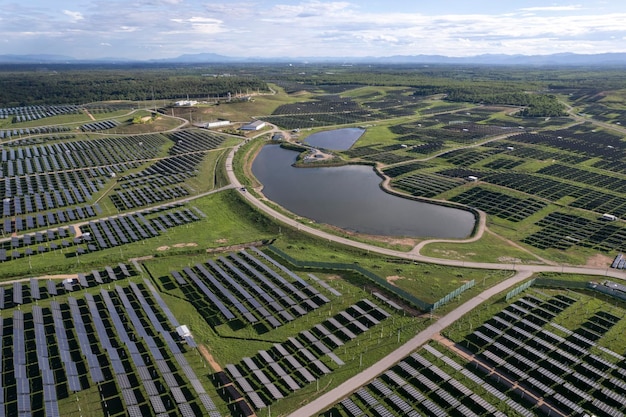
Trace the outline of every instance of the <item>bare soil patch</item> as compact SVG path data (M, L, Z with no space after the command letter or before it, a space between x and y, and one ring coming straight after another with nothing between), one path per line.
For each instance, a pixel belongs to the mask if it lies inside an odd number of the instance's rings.
M74 233L75 237L81 237L83 233L82 232L79 226L75 225L73 225Z
M198 245L197 243L191 242L189 243L178 243L173 245L173 247L177 248L190 247L197 247Z
M168 246L161 246L159 247L155 250L160 251L165 251L171 248Z
M396 276L387 276L386 278L387 282L388 282L393 285L396 285L395 282L402 279L405 279L405 277L394 275Z
M342 279L343 278L339 275L333 274L332 275L328 275L324 278L328 281L333 281Z
M222 367L219 364L209 352L205 345L201 345L203 344L198 344L198 350L199 350L201 354L214 370L215 372L219 372L222 371Z
M585 266L588 267L607 267L613 262L613 258L601 254L597 254L588 258L586 263Z
M389 245L398 246L404 246L408 248L412 248L420 242L420 239L410 238L402 238L386 236L363 234L355 232L342 229L338 227L327 224L325 226L339 233L347 235L352 237L356 237L361 239L384 243Z

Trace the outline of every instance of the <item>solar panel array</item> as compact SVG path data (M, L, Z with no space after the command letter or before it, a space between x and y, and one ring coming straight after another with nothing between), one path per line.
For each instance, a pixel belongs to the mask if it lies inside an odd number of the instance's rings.
M29 304L39 300L46 299L61 294L73 292L79 289L93 287L98 285L115 281L118 279L131 277L135 274L133 270L128 268L124 263L120 263L114 267L107 266L101 275L99 270L92 270L91 273L81 273L77 274L76 278L70 278L58 280L31 278L28 286L23 285L22 282L15 282L10 286L0 286L0 310L12 308L25 304ZM45 281L45 287L40 287L41 281Z
M438 416L460 415L470 417L483 415L506 416L504 412L500 411L492 404L501 401L521 415L534 415L491 385L487 383L453 359L443 354L428 344L421 351L413 353L375 379L335 406L336 410L352 417L358 417L363 415L394 416L398 415L418 417L423 415ZM478 395L467 386L482 385L486 394ZM434 364L435 360L441 362L441 366ZM432 361L425 356L433 357Z
M98 385L103 413L120 400L131 415L163 415L177 412L184 416L205 415L219 417L221 413L183 353L189 348L185 342L174 338L173 316L163 301L153 297L155 289L145 280L145 285L131 282L125 287L116 284L113 290L101 288L98 294L87 293L50 300L49 307L32 305L32 314L14 308L11 320L0 318L0 394L0 416L9 415L29 416L39 410L47 416L59 416L58 401L72 394ZM8 340L12 340L12 360L3 360L2 355L8 351L1 346ZM124 276L121 268L108 267L100 277L109 276L107 270L117 275L116 282ZM92 274L83 274L87 283L95 279ZM43 398L34 402L33 398Z
M72 141L14 148L6 147L0 150L0 197L2 201L0 208L0 231L6 234L55 226L96 216L98 209L89 204L95 194L99 192L106 186L113 174L118 175L138 167L147 160L154 158L167 140L162 136L153 134L119 138L108 138ZM181 197L188 194L187 189L173 182L173 186L162 190L162 198L150 191L156 198L140 205L144 205ZM202 155L183 155L176 158L193 160L193 168L183 170L191 172L202 159ZM183 166L179 163L171 166L172 170L178 170ZM152 183L158 188L161 178L156 178ZM172 164L167 161L160 161L156 164ZM180 182L189 176L181 174Z
M237 364L228 364L225 368L230 377L225 380L224 385L228 385L233 381L239 396L245 396L256 410L265 408L272 403L314 382L322 376L334 371L321 360L326 356L334 363L333 368L345 365L333 352L346 341L357 337L355 335L349 336L341 330L349 330L340 321L348 325L358 323L362 326L357 332L364 332L390 315L375 304L365 300L360 301L323 322L333 331L316 332L316 327L302 332L295 338L290 338L284 343L275 343L271 350L260 350L253 358L247 357ZM380 318L374 323L367 318L373 316ZM227 395L232 398L233 393Z
M60 248L68 248L78 243L69 238L69 234L72 229L64 228L60 228L19 236L14 236L0 241L0 262L4 262L56 250Z
M204 130L192 129L188 130L181 130L165 135L176 144L168 150L168 156L155 161L147 168L121 177L118 181L119 185L110 196L111 200L117 209L121 211L155 204L189 195L191 190L183 183L189 178L195 177L207 151L218 148L224 140L223 136Z
M196 207L188 208L179 203L171 205L98 220L89 222L87 225L81 226L81 243L85 243L87 251L91 252L118 246L158 236L169 228L188 224L202 219Z
M623 416L626 409L626 385L616 382L626 376L626 361L624 357L596 344L620 319L605 312L592 315L574 331L568 329L554 321L561 314L576 303L576 299L562 294L543 298L527 295L517 300L474 331L468 339L473 342L471 346L487 366L491 367L504 379L534 393L536 402L544 402L559 412L569 414L590 413L598 415ZM605 357L599 356L593 351L602 351Z
M211 321L217 323L239 320L256 327L257 331L263 332L273 328L277 328L331 301L313 286L286 268L274 268L278 263L253 247L254 255L244 250L237 253L230 253L228 257L220 256L216 261L210 260L203 264L199 263L192 267L187 267L180 271L172 271L171 274L190 300L196 300L196 306L202 299L205 310L201 313Z
M79 114L81 111L80 106L74 105L35 105L31 106L12 107L4 108L0 108L0 119L15 118L16 123L36 120L48 117L67 114Z
M469 339L471 348L477 356L469 362L456 356L455 350L444 346L426 345L335 406L333 415L344 416L376 415L381 416L461 415L465 416L494 415L503 417L512 414L524 416L545 415L584 415L623 416L626 406L626 383L622 382L626 374L626 358L599 345L597 341L622 319L616 315L601 310L594 313L575 330L569 330L553 320L577 302L571 296L560 294L542 298L526 295L477 328ZM476 386L480 386L480 391L472 391Z
M79 128L83 131L89 132L90 131L98 131L103 130L112 129L120 125L119 121L113 120L99 121L84 124Z

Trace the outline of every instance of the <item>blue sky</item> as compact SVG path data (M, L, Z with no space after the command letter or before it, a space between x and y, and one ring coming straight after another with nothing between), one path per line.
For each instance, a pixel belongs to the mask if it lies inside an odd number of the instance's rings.
M443 0L428 1L410 0L360 0L338 1L312 0L245 0L241 1L163 0L0 0L0 54L58 54L84 59L111 57L142 59L175 57L180 55L206 52L237 57L348 57L436 54L451 56L466 56L484 54L525 54L626 52L626 2L622 0L551 1Z

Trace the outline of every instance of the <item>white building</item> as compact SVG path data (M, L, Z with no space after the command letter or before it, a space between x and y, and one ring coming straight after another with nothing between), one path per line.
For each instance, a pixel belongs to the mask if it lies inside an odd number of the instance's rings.
M257 131L263 129L266 125L266 123L260 120L258 120L242 126L241 130L253 131Z
M207 124L207 128L212 128L226 126L230 125L231 122L227 120L222 120L220 121L208 122Z
M177 106L181 106L186 107L193 106L199 103L197 102L199 101L191 100L179 100L181 101L176 101L175 104Z

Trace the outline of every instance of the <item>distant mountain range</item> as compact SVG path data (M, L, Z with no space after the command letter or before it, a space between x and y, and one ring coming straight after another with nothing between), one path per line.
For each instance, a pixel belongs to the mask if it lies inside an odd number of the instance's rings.
M184 54L175 58L142 60L134 60L121 58L78 59L69 56L45 54L15 55L0 55L0 64L118 64L122 65L132 63L157 64L161 63L166 64L239 63L335 63L348 65L353 64L420 64L425 65L448 64L501 65L554 66L621 66L626 65L626 53L579 54L571 53L564 53L545 55L519 55L489 54L464 57L451 57L440 55L400 55L384 57L360 57L356 58L324 57L270 58L246 57L232 57L211 53Z

